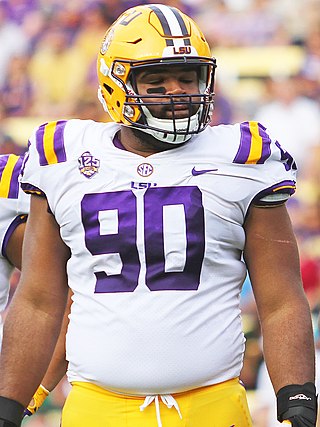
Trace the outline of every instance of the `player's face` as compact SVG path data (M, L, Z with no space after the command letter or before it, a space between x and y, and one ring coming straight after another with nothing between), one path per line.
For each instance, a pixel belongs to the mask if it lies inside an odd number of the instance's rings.
M196 104L196 98L182 96L184 95L199 94L199 83L197 71L193 68L188 67L186 64L182 66L150 67L146 70L139 73L136 79L137 88L139 95L148 95L148 98L142 99L148 103L148 108L153 116L157 118L163 119L184 118L194 115L200 106ZM171 103L169 97L159 98L163 95L175 95ZM164 102L166 105L159 105L160 102ZM152 98L153 93L156 97ZM150 102L155 105L149 105ZM189 100L193 101L192 105Z

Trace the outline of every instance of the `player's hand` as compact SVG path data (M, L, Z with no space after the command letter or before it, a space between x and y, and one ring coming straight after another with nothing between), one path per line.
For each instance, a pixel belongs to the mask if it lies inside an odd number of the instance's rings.
M30 416L34 414L41 406L46 398L49 394L49 391L42 385L40 385L36 391L28 406L24 411L24 416Z
M281 388L277 394L277 419L284 424L292 425L292 427L316 427L317 413L317 398L315 385L310 382L303 385L292 384Z

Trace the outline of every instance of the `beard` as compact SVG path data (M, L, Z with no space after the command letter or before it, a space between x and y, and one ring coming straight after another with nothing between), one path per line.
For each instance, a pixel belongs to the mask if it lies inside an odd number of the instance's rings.
M184 101L174 101L176 102L169 103L165 105L148 105L147 107L153 117L160 119L184 119L192 116L196 114L199 108L199 104L194 104Z

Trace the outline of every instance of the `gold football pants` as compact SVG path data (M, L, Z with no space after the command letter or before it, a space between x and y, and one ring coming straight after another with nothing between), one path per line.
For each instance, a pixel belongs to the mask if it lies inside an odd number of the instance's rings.
M245 389L236 378L222 383L185 392L166 395L139 397L119 394L111 392L90 383L80 382L74 382L63 409L61 427L252 427L252 423L248 408Z

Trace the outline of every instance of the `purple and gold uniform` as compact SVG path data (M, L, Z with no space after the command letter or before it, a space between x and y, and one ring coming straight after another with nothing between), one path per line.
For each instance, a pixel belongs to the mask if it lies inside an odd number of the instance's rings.
M13 270L13 266L8 260L6 256L6 246L14 230L21 222L25 222L29 211L29 201L30 197L21 190L18 179L23 160L23 158L10 153L10 155L0 155L0 243L1 247L0 262L0 315L4 310L8 301L9 291L9 282L10 276ZM0 345L1 347L2 329L2 322L0 317Z
M72 252L68 265L68 281L74 295L67 338L68 379L72 382L87 382L112 392L140 396L181 393L238 378L242 367L245 340L242 329L239 296L246 273L246 267L242 257L245 242L244 221L251 204L260 205L283 203L295 190L295 163L289 154L283 150L278 142L273 140L263 126L255 122L209 127L185 144L173 149L156 153L145 158L124 149L117 137L119 124L76 120L45 123L34 132L22 178L22 187L27 192L36 192L46 196L51 211L59 225L62 238Z

